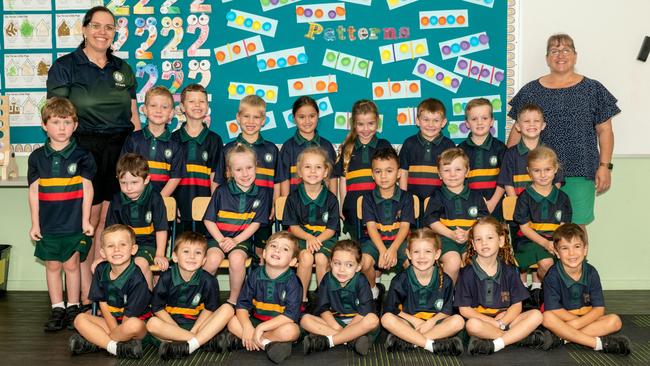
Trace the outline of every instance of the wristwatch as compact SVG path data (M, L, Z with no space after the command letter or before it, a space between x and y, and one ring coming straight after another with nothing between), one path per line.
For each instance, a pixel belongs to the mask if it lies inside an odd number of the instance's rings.
M608 168L610 171L613 170L614 165L610 162L600 162L599 165L600 166Z
M506 325L500 320L497 321L501 330L506 330Z

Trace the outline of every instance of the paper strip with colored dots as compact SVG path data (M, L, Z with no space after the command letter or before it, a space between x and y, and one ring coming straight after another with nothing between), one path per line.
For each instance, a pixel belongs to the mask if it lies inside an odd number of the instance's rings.
M393 81L389 80L385 82L373 82L372 87L373 99L376 100L398 99L407 98L417 98L421 97L421 88L419 80L415 80Z
M334 125L334 129L345 130L350 130L350 123L352 116L352 112L335 112ZM381 133L383 130L383 121L384 115L380 113L377 123L377 132Z
M360 5L371 6L372 2L372 0L341 0L348 3L351 3Z
M416 124L417 112L417 108L413 107L407 107L403 108L397 108L397 116L396 118L398 126L411 126Z
M287 129L290 129L296 127L293 117L292 109L290 109L282 112L283 118L285 122Z
M414 69L413 74L436 85L455 93L457 92L463 80L461 76L455 74L441 67L419 58Z
M308 77L292 79L287 79L289 96L291 97L327 93L334 93L338 91L338 87L336 75L323 75L319 76Z
M469 27L468 11L465 9L460 10L452 10L430 11L419 11L420 29L440 29Z
M288 49L265 53L257 56L257 66L259 71L261 72L294 66L302 65L308 63L308 58L304 47L297 47Z
M465 121L449 121L446 127L448 132L451 139L466 139L469 135L470 131ZM490 132L493 137L498 137L498 121L494 120L494 125L490 128Z
M410 4L419 0L386 0L388 7L391 10Z
M302 23L324 22L335 21L342 21L346 19L346 14L345 3L322 3L324 4L302 5L296 5L296 23Z
M452 98L452 108L454 116L464 115L466 106L468 102L474 99L480 98L484 98L490 101L492 105L493 109L493 113L498 113L502 112L502 103L500 95L488 95L484 96L478 96L459 98Z
M505 77L505 73L502 69L466 58L462 57L458 57L454 71L457 73L492 85L499 86L501 82Z
M236 100L240 100L246 96L254 94L257 95L268 103L277 103L278 88L277 86L246 83L236 82L231 82L228 87L228 91L229 99Z
M489 38L486 32L478 33L445 41L439 43L439 46L442 58L444 60L488 49L490 48L489 43Z
M315 100L318 107L319 111L319 118L327 116L333 113L334 112L329 98L328 96Z
M277 127L276 121L275 118L273 111L269 111L267 112L266 113L266 117L261 129L261 131L264 131L273 129Z
M400 61L413 59L419 57L424 57L429 55L429 52L427 42L425 38L424 38L414 40L396 43L379 47L380 58L383 65L384 64L391 63Z
M462 0L466 2L475 4L490 8L492 8L494 4L494 0Z
M277 20L245 12L233 9L230 9L226 14L227 26L234 28L259 34L271 37L275 37L278 22Z
M260 4L264 12L282 7L286 5L289 5L293 3L301 1L302 0L260 0Z
M324 66L332 68L337 70L364 77L369 78L372 69L373 63L372 61L340 52L329 49L326 49L322 64Z
M256 35L248 38L221 46L214 49L214 53L218 63L220 65L239 60L264 52L264 47L260 36Z

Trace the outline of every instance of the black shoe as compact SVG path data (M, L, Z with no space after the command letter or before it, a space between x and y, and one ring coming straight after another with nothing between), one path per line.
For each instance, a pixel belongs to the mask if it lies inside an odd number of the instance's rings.
M277 364L282 362L288 358L291 354L292 348L292 342L271 342L265 346L265 350L267 357L273 362Z
M243 345L240 339L227 330L225 330L217 335L217 345L222 352L228 352L236 350L243 349Z
M376 286L379 292L377 299L374 299L375 305L375 313L380 317L381 317L382 311L383 298L386 291L385 286L381 283L376 283Z
M71 306L70 306L65 309L65 318L64 323L68 330L74 330L74 321L76 317L80 312L79 310L79 306L75 305Z
M75 332L69 339L68 343L70 352L74 355L89 353L96 352L99 348L95 345L84 338L79 334Z
M564 341L559 337L550 331L548 330L544 330L543 333L544 340L541 349L545 351L555 348L564 344Z
M489 355L494 353L494 345L491 340L483 339L471 336L468 348L468 353L473 356L476 355Z
M117 342L117 358L139 359L143 357L143 353L142 345L140 340L133 340L126 342Z
M44 331L48 332L58 331L64 328L65 322L66 312L64 308L60 307L55 307L57 308L52 308L50 317L44 325Z
M390 333L389 333L386 339L385 343L385 347L389 352L400 351L405 351L409 350L414 349L414 346L400 338Z
M527 347L536 349L540 349L544 346L545 342L545 334L540 329L536 329L525 338L518 342L516 346L523 347Z
M88 304L81 304L79 307L79 313L86 313L90 311L92 311L93 305L92 303Z
M218 343L219 341L219 337L220 333L213 337L201 347L201 349L207 352L213 352L218 353L222 352L222 350Z
M631 351L631 347L629 338L625 336L621 335L610 335L601 337L602 344L604 353L608 353L624 355L629 355Z
M324 351L330 348L328 338L324 336L312 334L309 334L303 338L303 350L304 356L314 352L319 352Z
M532 289L529 291L530 297L530 302L534 309L539 309L542 305L544 301L544 293L542 288L537 288L539 289Z
M161 342L158 353L160 358L164 360L175 359L180 359L190 355L188 342L184 341L179 341L177 342Z
M353 347L354 351L360 355L364 356L367 355L370 347L370 340L368 336L367 335L363 335L350 342L348 342L349 345Z
M434 354L439 355L458 356L463 353L463 346L462 342L459 337L451 337L449 338L439 339L434 341L433 348Z

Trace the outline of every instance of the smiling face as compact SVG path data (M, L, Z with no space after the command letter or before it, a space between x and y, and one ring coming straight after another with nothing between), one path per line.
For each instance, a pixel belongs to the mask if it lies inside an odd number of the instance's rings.
M549 158L543 158L541 159L536 159L529 162L528 167L528 172L531 177L533 182L536 186L545 187L552 185L555 176L558 170L557 165L555 161Z
M254 184L256 176L256 164L255 157L252 153L246 152L231 153L228 164L230 174L233 178L241 190L246 191Z
M494 123L491 106L486 105L480 105L474 107L467 112L467 123L468 127L471 131L473 136L480 137L486 136L490 133L490 129Z
M303 153L298 162L298 174L305 184L314 185L320 184L325 178L329 174L327 162L321 154L313 153Z
M426 239L418 239L410 242L409 247L407 251L407 255L411 264L418 270L422 272L426 271L433 267L436 260L441 256L441 249L435 249L434 242Z
M200 243L196 243L187 241L179 244L177 246L172 254L172 258L175 263L177 263L180 268L188 272L194 272L201 268L206 263L206 254L204 246Z
M370 142L375 135L377 131L378 125L377 119L378 119L377 115L370 113L362 113L354 116L355 122L355 130L359 139L362 144L366 144Z
M560 261L565 269L577 269L581 267L583 262L587 255L588 251L588 246L577 237L575 237L569 240L562 238L555 246L555 250Z
M183 111L188 119L194 121L203 121L208 113L208 102L207 97L204 92L196 91L190 91L192 92L187 92L181 105Z
M246 105L242 105L236 117L237 121L239 125L243 135L247 136L255 135L259 133L264 123L265 119L265 112L263 108L255 107Z
M499 236L494 225L487 223L483 224L477 224L473 229L472 245L478 256L485 258L492 257L497 257L499 249L505 245L505 236Z
M572 44L560 41L550 45L547 51L546 61L552 74L562 74L573 73L577 60L577 54Z
M318 111L311 105L307 104L300 107L296 112L294 116L294 121L299 131L304 135L309 135L313 134L317 127L318 123Z
M421 133L424 138L428 140L432 140L436 138L441 132L442 128L446 125L447 120L442 112L432 112L424 110L417 116L416 123L419 127Z
M295 262L294 253L294 242L286 238L277 238L268 242L263 252L264 263L274 268L287 268Z
M102 238L102 246L100 252L101 256L107 260L112 266L119 266L129 262L132 256L136 254L137 250L137 245L131 241L132 238L129 232L125 230L120 230L105 234Z
M48 119L47 123L43 124L42 127L51 141L60 144L64 144L70 141L70 139L78 124L74 121L72 117L63 117L53 116Z
M521 113L515 124L515 129L519 132L525 137L530 139L534 139L539 137L542 131L546 126L542 115L537 111L529 110Z
M468 166L466 160L461 157L457 157L450 162L451 163L439 165L439 174L443 182L447 188L451 190L458 189L463 187L465 178L468 172Z
M399 178L399 169L398 162L393 159L373 159L372 162L372 175L373 179L379 188L385 190L394 188Z
M144 107L144 112L147 119L147 123L154 125L165 125L172 120L174 112L173 100L165 95L151 95L146 101Z
M113 41L115 33L115 20L110 13L103 11L96 11L93 15L88 25L82 28L83 35L85 40L85 47L95 52L105 53L111 45Z
M358 263L356 260L355 254L348 250L338 250L333 253L331 261L331 269L332 275L336 278L339 283L344 284L348 282L355 274L357 272L361 270L361 263Z

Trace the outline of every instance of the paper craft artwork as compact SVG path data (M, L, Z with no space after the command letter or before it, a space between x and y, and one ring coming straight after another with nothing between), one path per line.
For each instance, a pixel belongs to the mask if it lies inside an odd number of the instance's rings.
M341 0L341 1L360 5L371 6L372 2L372 0Z
M45 104L46 96L46 92L7 92L6 94L9 105L9 123L11 127L41 126L41 107Z
M11 11L48 11L52 10L51 4L51 0L3 0L3 5L4 11L10 12Z
M369 79L373 64L373 61L365 59L329 49L326 49L322 64L324 66L355 75L361 76Z
M319 111L319 117L324 117L329 115L333 113L333 108L332 108L330 100L328 96L315 100L318 107Z
M65 13L67 14L56 14L56 25L55 34L56 44L57 48L77 48L83 38L82 31L82 24L83 14L80 13L74 14Z
M308 61L308 57L305 51L305 47L299 47L287 49L261 54L257 56L257 66L259 71L262 72L306 64Z
M4 49L52 49L52 23L51 14L4 14Z
M128 17L118 17L116 23L117 23L116 30L116 40L112 43L113 54L117 57L124 59L129 59L129 51L122 50L122 48L128 39L129 35L128 22Z
M460 10L452 10L430 11L419 11L420 29L437 29L456 28L469 27L468 12L465 8Z
M388 7L391 10L410 4L419 0L386 0Z
M380 57L382 64L392 63L394 62L413 59L419 57L424 57L429 55L429 52L427 42L425 38L396 43L379 47Z
M493 66L462 57L458 57L454 71L460 75L464 75L469 77L492 85L499 86L501 82L505 77L505 73L504 70L497 68Z
M184 51L178 49L178 45L182 42L184 35L183 20L181 17L177 16L172 19L170 16L164 16L161 21L162 28L160 33L162 37L167 37L171 34L172 36L168 43L164 47L161 52L161 59L182 59L183 57Z
M385 82L372 82L372 94L374 100L401 99L404 98L419 98L421 94L420 80L414 80L394 81L388 80Z
M219 66L220 65L235 61L255 55L265 51L260 35L256 35L248 38L221 46L214 49L214 53Z
M268 103L276 103L278 94L278 86L236 82L230 82L228 87L228 91L229 99L236 100L240 100L248 95L256 94L257 95Z
M295 123L293 118L292 109L290 109L282 112L283 118L285 122L287 129L290 129L296 127Z
M52 54L48 53L42 54L29 53L31 54L4 54L4 64L5 88L21 89L40 88L45 88L49 69L52 64Z
M227 26L246 31L252 32L271 37L275 37L278 21L274 19L269 18L237 10L231 9L226 14Z
M411 126L416 124L417 112L417 108L413 107L405 107L403 108L397 108L397 114L396 118L398 127L405 126Z
M302 0L260 0L260 4L264 12L282 7L296 2L301 1Z
M489 38L486 32L482 32L445 41L439 43L440 52L443 60L488 49L490 48L489 43Z
M494 0L462 0L466 2L475 4L490 8L492 8L494 4Z
M413 74L436 85L455 93L457 92L463 79L459 76L439 66L433 64L423 59L418 59L418 60L414 69Z
M345 3L324 3L322 4L298 5L296 7L296 22L299 23L325 22L336 21L342 21L346 19L346 14Z
M126 0L110 0L106 5L107 8L116 16L128 16L130 13L130 8L127 4L125 6Z
M334 93L338 91L338 87L336 75L322 75L320 76L306 77L287 80L289 95L291 97L327 93Z
M498 113L502 112L502 107L503 107L500 95L487 95L485 96L477 96L461 98L452 98L452 108L454 116L464 115L465 111L466 104L473 99L480 98L484 98L489 100L492 105L493 109L493 113Z
M56 10L83 10L85 11L95 6L103 5L103 0L55 0L55 6ZM51 2L48 0L31 0L33 2L42 2L47 1L47 4ZM15 0L17 2L30 2L30 0ZM48 8L43 10L49 10ZM37 10L36 8L32 10Z

